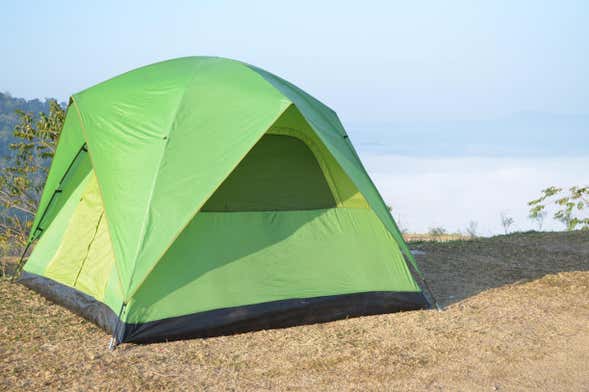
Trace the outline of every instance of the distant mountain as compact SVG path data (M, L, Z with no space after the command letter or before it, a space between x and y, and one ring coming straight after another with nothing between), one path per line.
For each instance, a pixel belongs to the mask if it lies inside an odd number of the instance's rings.
M9 145L14 142L13 133L14 128L18 121L18 117L15 111L20 110L36 114L49 111L49 105L47 100L42 101L38 99L28 100L20 98L14 98L8 93L0 93L0 159L5 158L9 152Z
M352 124L348 126L352 140L362 150L369 152L378 152L401 155L434 156L448 157L453 156L528 157L589 156L589 114L570 115L566 114L554 114L539 112L520 112L507 117L489 121L397 122L370 125Z

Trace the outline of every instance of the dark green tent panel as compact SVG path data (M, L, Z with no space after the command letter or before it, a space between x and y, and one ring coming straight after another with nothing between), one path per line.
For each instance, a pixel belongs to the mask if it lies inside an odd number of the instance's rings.
M284 210L301 210L331 208L336 207L335 201L317 161L310 150L303 141L292 136L274 135L264 135L237 167L221 185L200 211L261 211Z
M71 97L65 123L30 236L35 247L23 270L21 282L100 325L116 337L117 342L144 342L207 336L325 321L354 316L422 308L428 305L410 270L420 273L390 214L365 171L334 111L289 83L262 70L233 60L192 56L155 64L123 74Z

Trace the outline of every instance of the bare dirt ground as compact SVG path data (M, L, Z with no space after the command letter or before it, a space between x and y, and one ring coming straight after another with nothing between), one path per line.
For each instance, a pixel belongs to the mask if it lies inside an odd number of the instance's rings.
M415 243L410 246L426 253L417 257L436 295L445 308L443 312L428 310L359 318L329 323L216 338L147 345L124 344L112 353L107 348L109 336L89 323L21 286L0 282L0 390L68 389L81 390L164 390L185 389L208 390L365 390L450 391L589 391L589 232L517 234L477 240L440 243Z

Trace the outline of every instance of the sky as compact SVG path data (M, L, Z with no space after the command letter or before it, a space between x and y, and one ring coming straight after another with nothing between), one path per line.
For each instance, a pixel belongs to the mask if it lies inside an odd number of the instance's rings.
M514 210L524 228L526 198L539 192L543 186L588 182L585 168L577 166L589 153L589 4L586 0L540 1L523 0L461 1L266 2L186 1L104 1L99 2L25 1L3 3L0 27L0 90L22 98L55 97L64 101L69 95L130 69L165 59L193 55L213 55L238 59L271 71L305 89L337 111L383 195L392 205L399 205L411 231L422 231L434 224L433 213L442 206L450 206L467 184L480 191L467 193L474 210L460 211L455 207L449 215L460 217L439 220L449 226L465 226L480 202L494 204L493 215L504 209ZM514 197L523 207L508 204L482 185L485 180L514 185ZM500 230L498 220L482 214L480 226L494 232ZM423 188L424 184L435 184L437 172L450 187ZM417 188L436 196L415 194ZM468 173L460 168L469 164Z

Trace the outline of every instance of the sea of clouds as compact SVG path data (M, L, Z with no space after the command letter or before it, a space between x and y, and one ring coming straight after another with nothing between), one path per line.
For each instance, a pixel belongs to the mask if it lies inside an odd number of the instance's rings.
M589 185L589 114L555 114L535 112L522 112L496 119L475 121L425 121L381 123L350 123L348 130L362 160L385 200L393 209L393 214L401 226L412 232L423 233L434 227L442 227L451 232L464 231L471 221L477 222L479 235L492 235L504 232L501 222L501 214L514 218L513 230L524 231L538 228L537 224L528 218L529 212L528 202L539 197L542 190L550 186L567 187L575 185ZM543 226L543 230L562 230L565 226L547 216Z
M359 153L364 164L384 199L393 209L393 214L400 225L411 232L424 233L433 227L440 226L451 232L464 231L470 221L478 222L478 233L485 236L502 233L501 213L511 217L515 220L511 230L525 231L538 228L537 223L528 218L529 209L527 202L540 196L541 190L551 185L565 187L589 183L589 157L514 158L482 157L448 157L434 158L402 156L371 151L360 147ZM563 230L563 224L546 217L543 230Z

